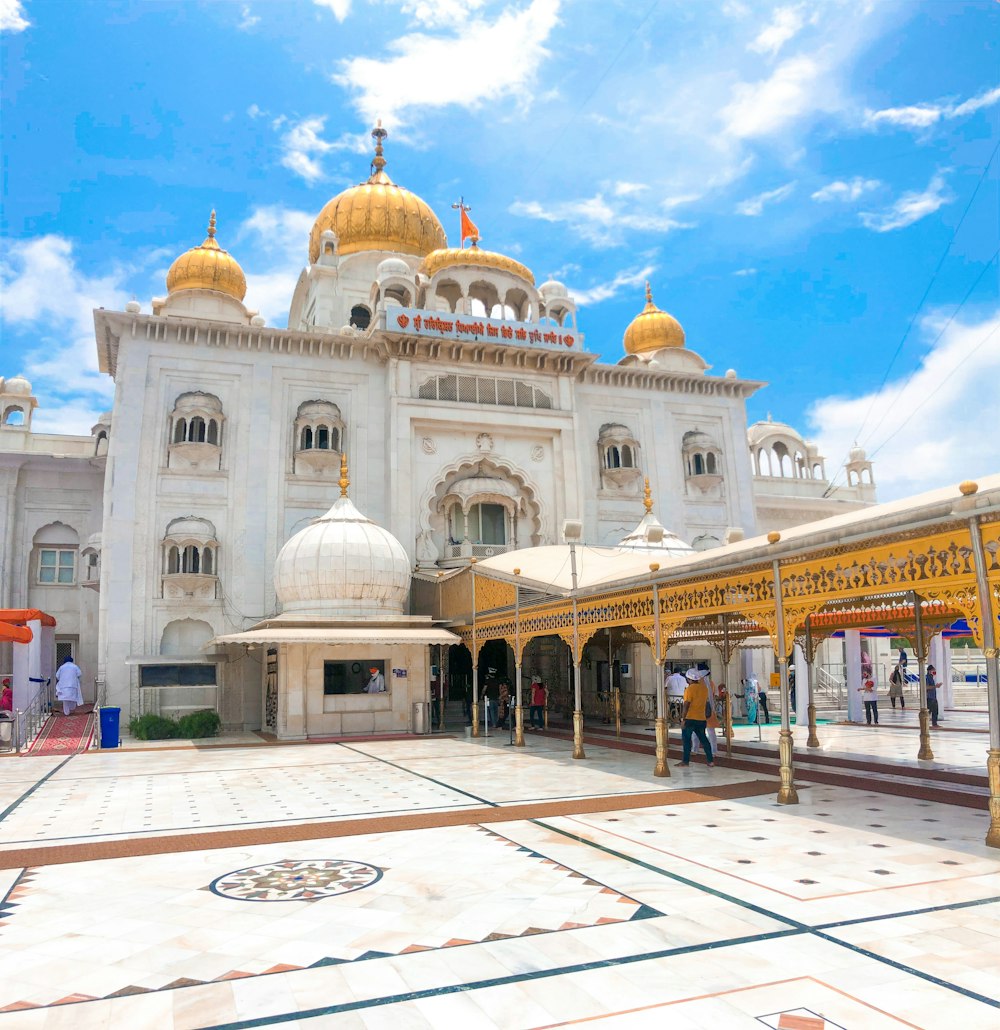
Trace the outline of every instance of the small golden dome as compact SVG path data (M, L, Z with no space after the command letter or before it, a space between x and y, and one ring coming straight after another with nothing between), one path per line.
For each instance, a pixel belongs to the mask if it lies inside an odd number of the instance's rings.
M475 244L465 249L449 248L435 250L425 257L420 270L423 274L432 277L443 269L460 265L489 268L505 272L522 279L534 286L534 278L532 273L526 266L511 258L501 254L481 249Z
M684 330L674 317L655 306L652 300L650 284L646 282L646 307L630 324L624 334L624 348L627 353L632 354L654 351L665 348L683 348L685 344Z
M332 229L338 240L338 252L343 255L369 250L380 250L422 256L447 245L446 235L440 222L427 203L415 194L395 184L384 171L385 163L382 142L388 135L380 120L371 135L377 141L369 179L365 182L347 189L329 201L320 212L310 232L309 257L311 264L319 259L322 232Z
M187 251L175 260L168 271L166 282L168 293L172 294L180 290L191 289L203 289L221 292L242 302L246 294L247 283L244 273L238 262L226 251L221 248L215 238L216 228L216 214L213 209L210 218L207 236L203 243Z

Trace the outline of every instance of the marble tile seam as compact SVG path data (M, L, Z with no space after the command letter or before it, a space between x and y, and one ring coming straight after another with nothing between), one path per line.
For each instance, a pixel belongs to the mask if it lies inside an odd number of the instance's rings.
M276 1024L343 1014L364 1009L373 1008L495 987L504 986L632 964L719 949L757 943L801 934L803 930L785 929L696 945L690 945L548 968L529 971L464 983L449 984L375 998L329 1005L307 1010L277 1014L202 1027L202 1030L246 1030Z
M61 762L40 778L26 791L0 813L0 822L6 819L23 802L48 780L77 755L69 755Z
M973 873L943 877L936 879L881 886L852 891L842 891L832 894L816 895L805 897L789 893L737 874L661 848L655 844L637 839L613 830L593 826L587 823L581 823L591 831L623 840L642 848L656 852L676 860L747 884L755 888L773 893L802 904L874 893L883 893L943 883L949 884L959 880L969 880L994 875L990 873ZM567 821L580 823L579 819L570 817Z
M681 875L619 852L593 841L589 841L567 831L538 820L531 820L537 825L623 860L629 862L730 903L764 916L826 941L846 948L856 953L960 994L970 999L1000 1009L1000 1001L978 993L918 969L847 942L790 917L778 914L753 903L699 883Z
M108 841L0 850L0 869L68 864L87 861L309 840L400 830L529 820L537 816L548 817L696 803L762 795L774 792L772 781L750 781L730 785L722 784L693 789L631 795L605 795L587 799L475 808L464 808L344 819L322 822L298 822L276 826L192 833L182 832Z

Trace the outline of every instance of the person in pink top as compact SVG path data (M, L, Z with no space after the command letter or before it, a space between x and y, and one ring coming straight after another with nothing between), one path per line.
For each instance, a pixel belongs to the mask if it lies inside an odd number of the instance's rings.
M546 701L546 689L539 675L535 674L532 678L531 685L531 702L529 706L529 712L530 728L544 729L544 709Z
M4 677L2 683L2 690L0 690L0 711L12 711L13 707L13 695L10 677Z

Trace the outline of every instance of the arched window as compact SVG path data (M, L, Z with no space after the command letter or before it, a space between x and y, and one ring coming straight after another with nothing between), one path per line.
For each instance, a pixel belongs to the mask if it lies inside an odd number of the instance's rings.
M35 581L38 585L69 586L76 584L76 574L79 538L75 530L61 522L54 522L38 530L33 537L33 550L35 557Z
M705 474L705 466L703 457L701 453L695 453L693 456L693 471L695 475L701 475Z
M491 503L473 504L467 512L463 512L461 505L456 503L452 506L450 514L451 538L458 542L467 540L474 545L497 546L504 546L507 542L506 512L503 506Z
M710 451L706 457L706 472L709 474L716 474L718 470L718 465L716 455Z
M636 494L641 483L640 450L638 442L629 427L621 424L609 423L601 426L598 437L598 449L600 457L601 485L602 489L618 493Z
M216 578L218 574L218 543L215 538L215 529L210 521L193 516L173 520L169 525L163 541L163 598L214 598L216 594Z
M344 428L339 407L330 401L320 400L311 400L299 405L294 426L294 471L299 474L327 476L337 474Z
M368 328L370 324L372 315L371 311L366 305L360 304L352 307L350 315L350 324L360 330L364 330Z
M221 466L221 452L223 415L221 401L213 395L199 391L194 391L178 396L172 413L169 430L168 467L172 468L218 470Z
M24 409L18 406L13 405L4 410L2 423L4 426L19 427L25 426L25 416Z

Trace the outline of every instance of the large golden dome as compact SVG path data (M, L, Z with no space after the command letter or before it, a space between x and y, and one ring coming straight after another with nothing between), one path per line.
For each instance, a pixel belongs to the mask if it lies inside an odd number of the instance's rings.
M680 324L674 317L655 306L652 300L650 284L646 282L646 307L630 324L624 334L624 348L627 353L632 354L655 351L665 348L683 348L685 344L685 334Z
M379 122L371 134L376 141L375 156L370 177L367 181L344 191L329 201L320 212L310 232L309 261L315 264L320 254L320 237L325 230L332 230L338 238L338 252L343 255L369 250L394 252L422 256L447 245L446 235L440 222L427 203L415 194L395 184L384 171L385 163L382 142L388 135Z
M432 277L438 272L445 268L461 265L466 265L496 269L518 277L534 286L534 278L532 272L520 262L501 254L481 249L474 243L471 247L463 249L449 248L435 250L426 256L420 269L425 275Z
M238 262L226 251L221 248L215 238L216 228L216 215L213 209L210 218L207 236L203 243L187 251L175 260L168 271L166 282L168 293L172 294L180 290L191 289L206 289L223 293L242 302L246 294L247 285L244 273Z

